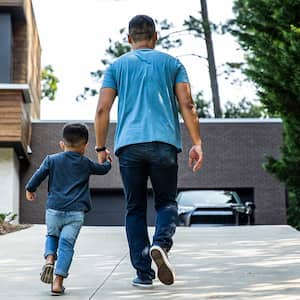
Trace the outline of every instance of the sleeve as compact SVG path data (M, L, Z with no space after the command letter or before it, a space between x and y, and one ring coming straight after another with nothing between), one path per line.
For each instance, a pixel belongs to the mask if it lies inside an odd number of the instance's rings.
M35 192L38 187L42 182L49 174L50 164L50 160L49 156L47 156L42 163L38 169L33 175L28 182L25 187L26 190L30 192Z
M176 72L175 83L186 82L184 83L189 83L189 80L187 72L183 64L177 59Z
M90 173L96 175L103 175L108 173L111 168L111 163L107 161L102 164L97 163L92 161L90 161Z
M103 78L102 88L112 88L116 90L117 90L117 85L116 80L114 74L114 66L112 63L107 69L104 74L104 80Z

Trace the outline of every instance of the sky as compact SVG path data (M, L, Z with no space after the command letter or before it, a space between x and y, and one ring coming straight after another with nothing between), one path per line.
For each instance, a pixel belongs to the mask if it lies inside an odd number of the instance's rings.
M100 83L94 82L89 73L96 70L101 66L100 61L103 57L108 44L109 37L115 40L119 38L119 28L127 27L128 21L136 14L147 14L158 20L167 19L173 23L175 30L182 28L183 21L190 15L196 15L200 8L200 0L175 1L171 0L153 0L149 1L139 0L32 0L42 49L42 67L51 64L59 81L56 101L42 100L41 105L41 120L93 120L97 102L97 96L78 103L76 99L86 85L100 90ZM203 90L205 99L210 100L211 96L207 62L194 56L186 56L186 54L195 53L205 56L205 43L202 39L188 38L180 49L172 50L170 54L178 56L186 68L190 78L193 94ZM226 36L214 35L214 48L217 68L223 64L230 61L243 61L243 54L234 38L228 35ZM220 96L222 105L227 101L237 102L244 97L251 99L255 98L253 89L250 84L244 83L240 86L234 86L227 80L220 76L219 81ZM208 0L208 12L210 20L218 24L232 18L232 0L223 0L220 6L220 0ZM111 111L111 120L116 120L117 101Z

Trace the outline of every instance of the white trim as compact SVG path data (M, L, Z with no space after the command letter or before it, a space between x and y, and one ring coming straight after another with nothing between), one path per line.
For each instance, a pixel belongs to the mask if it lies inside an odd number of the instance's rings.
M80 123L92 123L95 121L91 120L77 120L79 119L75 120L46 120L34 119L30 121L33 123L59 123L57 124L62 123L62 124L75 122Z
M282 123L282 120L279 118L268 118L264 119L256 118L206 118L204 119L200 119L200 123Z
M200 119L200 124L204 123L210 123L214 124L214 123L218 124L227 123L245 124L250 123L254 124L267 123L282 123L282 120L279 118L260 119L258 118L230 118L232 119L226 118L202 118L204 119ZM62 123L77 122L90 123L94 123L94 121L92 120L32 120L32 123ZM109 123L117 123L117 121L112 121Z
M29 89L29 85L27 84L8 83L0 83L0 89L17 90L24 90Z
M12 83L14 84L6 83L0 83L0 90L22 90L25 102L26 103L31 103L32 101L32 97L31 90L29 84L20 84Z
M0 184L0 194L4 195L1 200L0 207L0 213L7 213L11 212L17 215L16 221L17 223L19 218L20 182L20 172L19 170L20 166L14 148L0 148L0 175L1 179Z

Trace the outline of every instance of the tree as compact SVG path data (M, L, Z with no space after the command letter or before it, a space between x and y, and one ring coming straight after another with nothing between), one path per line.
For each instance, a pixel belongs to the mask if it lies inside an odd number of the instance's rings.
M260 104L256 104L251 101L250 101L245 98L244 97L241 101L235 104L235 103L229 101L225 104L224 117L225 118L264 118L268 116L268 115L264 107Z
M213 117L211 111L211 103L207 101L203 98L203 94L204 93L200 92L194 97L194 101L196 108L197 113L199 118L211 118Z
M172 48L176 48L182 46L182 37L193 34L197 38L206 39L208 58L199 54L193 53L186 54L185 56L190 55L198 58L207 60L208 62L212 93L214 111L216 117L221 117L220 99L218 89L217 75L214 61L212 41L211 36L211 30L216 30L217 26L209 22L207 12L206 5L203 9L203 21L201 16L194 17L193 15L183 22L183 28L178 30L174 30L174 25L166 19L162 21L156 20L156 25L158 30L161 34L157 42L157 47L163 49L168 50ZM106 66L112 62L116 58L130 51L131 48L127 41L127 37L125 34L125 27L119 30L121 36L118 41L109 40L109 45L105 52L105 58L101 59L101 67L97 70L91 73L92 78L96 81L100 80L104 73ZM87 96L95 96L99 91L89 87L85 87L83 93L77 97L77 100L81 100L86 99Z
M210 24L208 16L207 5L206 0L200 0L201 4L201 8L202 24L204 32L205 39L207 51L207 55L209 71L211 85L212 95L212 100L214 104L214 109L215 117L221 118L222 117L222 113L220 103L217 75L215 63L214 53L211 32Z
M246 59L247 65L244 73L257 85L259 98L270 113L277 113L283 120L283 144L280 158L268 157L265 168L285 184L291 196L289 203L294 206L289 209L290 213L292 208L293 214L289 213L288 221L295 227L300 228L300 104L300 13L300 0L235 0L233 9L236 17L231 23L231 31L238 39L247 54Z
M46 98L52 101L56 98L55 97L57 90L57 84L59 81L59 79L55 76L53 68L51 65L46 65L42 70L42 75L41 73L42 81L42 99L44 99Z
M119 40L113 41L110 37L108 41L109 44L105 51L105 57L100 60L101 64L100 68L98 70L91 72L92 79L96 81L101 80L105 70L108 65L114 60L127 52L131 51L131 47L127 40L127 35L124 28L119 29L120 36ZM158 48L164 49L168 50L172 48L181 47L182 41L180 37L182 32L188 31L185 29L177 31L173 31L174 25L166 19L161 21L155 20L157 29L161 32L161 37L158 39L157 44ZM89 87L85 87L83 93L76 97L77 101L85 100L89 96L95 96L98 92L97 90Z

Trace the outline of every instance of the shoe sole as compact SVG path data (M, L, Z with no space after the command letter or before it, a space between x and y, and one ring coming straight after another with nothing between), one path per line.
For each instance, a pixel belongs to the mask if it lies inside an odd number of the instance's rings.
M59 292L51 290L51 296L60 296L64 295L65 291L65 290L64 286L60 292Z
M53 272L54 268L53 265L45 265L42 271L41 276L40 278L42 282L49 284L53 282Z
M155 264L156 264L158 272L158 278L163 284L167 285L171 285L174 283L175 279L175 275L170 264L166 255L163 250L159 247L153 246L150 250L150 255Z
M144 284L140 284L132 282L132 286L145 289L152 289L153 287L152 283L151 285L149 284L150 285Z

